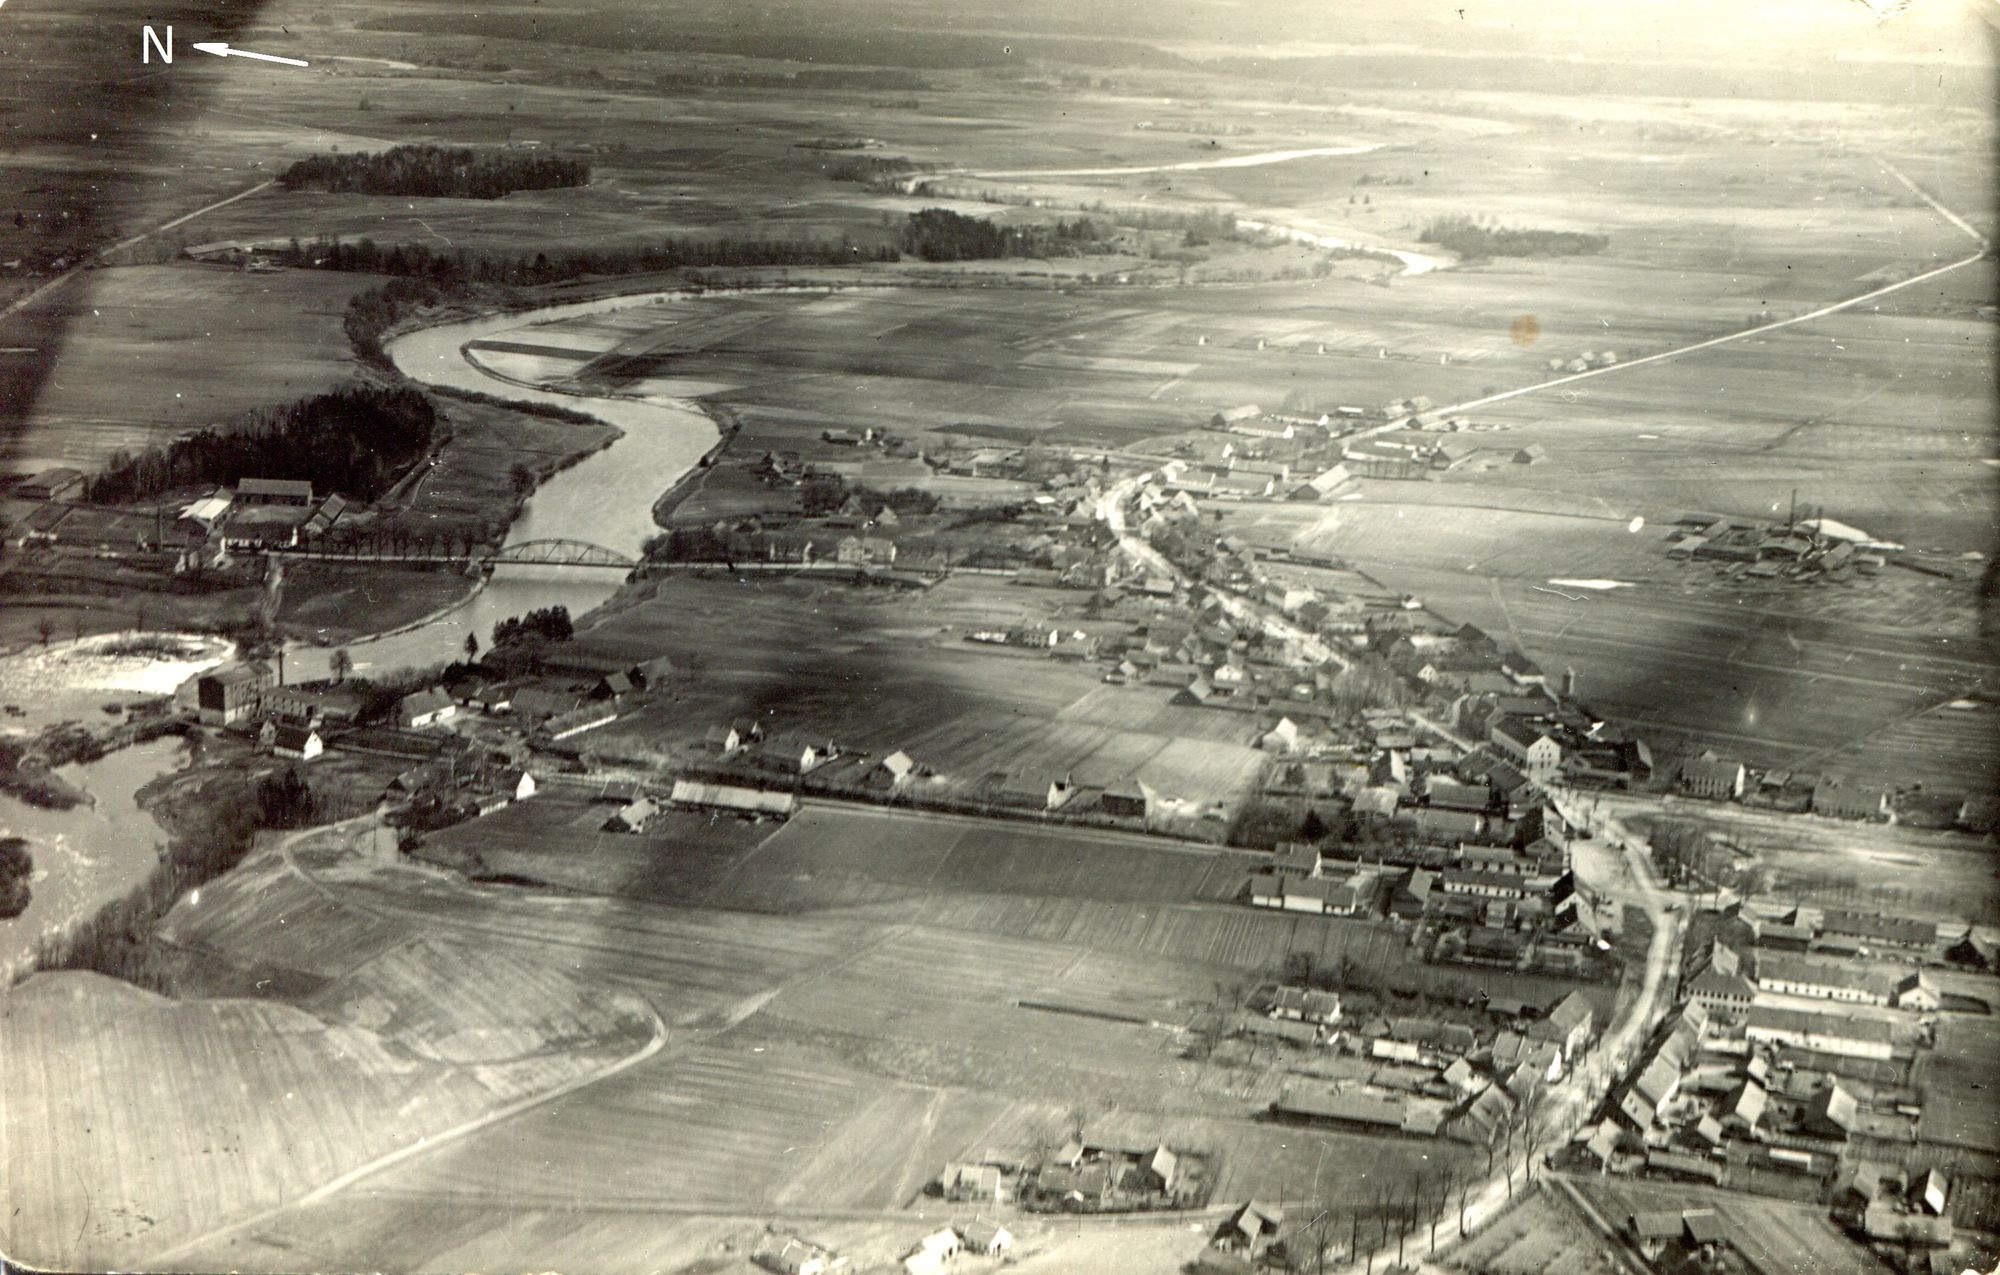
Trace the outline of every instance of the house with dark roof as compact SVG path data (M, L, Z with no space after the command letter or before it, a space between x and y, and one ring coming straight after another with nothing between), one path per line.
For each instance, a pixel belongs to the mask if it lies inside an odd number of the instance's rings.
M1531 778L1544 779L1559 772L1563 751L1552 735L1534 722L1507 714L1494 721L1489 729L1489 741L1522 767Z
M1871 820L1886 819L1890 813L1888 793L1881 787L1855 783L1841 777L1823 776L1814 788L1811 799L1811 813L1834 818L1857 820Z
M1211 1241L1216 1248L1254 1258L1278 1238L1283 1226L1285 1214L1282 1207L1253 1199L1246 1202L1223 1223Z
M255 716L268 693L276 686L276 678L269 665L252 661L225 665L203 674L197 679L196 698L199 721L209 725L232 725Z
M240 504L261 505L282 505L307 507L313 504L313 489L310 481L253 478L240 479L235 489L235 501Z
M321 755L324 750L324 743L316 729L306 726L287 724L269 724L270 737L268 744L276 756L302 761L309 761Z
M1854 941L1874 946L1890 946L1918 950L1927 949L1937 941L1937 925L1933 922L1872 912L1828 908L1821 913L1819 931L1827 937Z

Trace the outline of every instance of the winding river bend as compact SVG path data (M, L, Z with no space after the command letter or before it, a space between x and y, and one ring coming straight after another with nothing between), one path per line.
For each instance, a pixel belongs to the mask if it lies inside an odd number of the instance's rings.
M719 436L711 418L683 399L637 396L593 396L544 390L494 375L466 356L467 344L586 315L641 306L692 303L680 292L608 298L425 328L392 340L386 351L399 370L420 384L581 411L623 431L610 446L555 475L536 490L507 534L507 543L556 538L592 542L636 557L643 542L657 530L652 518L653 502L697 463ZM485 645L497 620L559 603L577 617L606 601L621 584L616 572L502 565L468 602L413 628L348 646L356 674L458 659L468 633ZM328 676L329 650L298 645L287 652L288 669L302 679Z
M709 416L680 399L560 394L501 379L475 365L465 354L466 343L589 313L679 301L685 294L663 293L566 305L421 329L391 342L388 352L400 370L419 383L584 411L623 432L611 445L554 476L535 492L508 533L508 543L547 538L581 539L633 555L655 530L651 509L656 499L693 467L719 436ZM59 773L92 796L94 804L60 812L42 811L0 794L0 834L26 837L36 862L30 907L21 917L0 921L0 988L4 988L40 939L59 932L128 892L145 878L167 836L135 800L140 787L185 763L183 741L170 738L121 750ZM444 662L459 656L468 632L486 642L496 620L560 602L578 617L610 598L622 581L618 573L502 565L468 602L412 628L349 646L356 672ZM30 729L62 716L85 717L89 706L113 691L169 691L172 686L132 685L133 660L82 657L59 661L39 650L0 660L0 690L48 711L30 713L16 724ZM287 674L300 680L326 676L331 650L296 644L287 653ZM204 651L182 673L216 662L227 650ZM149 661L145 671L159 673L166 661Z

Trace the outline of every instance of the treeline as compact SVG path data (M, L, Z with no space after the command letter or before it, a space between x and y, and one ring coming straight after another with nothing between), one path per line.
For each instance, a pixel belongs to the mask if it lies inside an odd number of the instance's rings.
M1465 215L1453 215L1428 221L1419 237L1421 242L1440 245L1466 258L1567 256L1599 253L1609 245L1608 236L1576 232L1511 228Z
M87 488L92 502L117 503L147 497L184 485L213 484L232 486L247 477L311 481L317 491L338 492L362 502L377 499L391 486L400 472L430 448L438 430L436 412L429 400L415 389L356 386L310 396L283 407L258 413L245 429L226 431L209 429L142 453L116 452Z
M492 645L496 648L527 639L537 639L555 642L570 641L574 635L573 620L566 606L556 604L548 607L531 610L522 616L505 618L496 624L492 631Z
M386 367L388 362L381 343L381 335L408 313L439 304L457 294L458 289L421 279L396 279L357 294L350 299L344 314L343 328L356 352L369 361Z
M943 208L928 208L910 214L901 232L900 247L925 261L961 261L1015 257L1038 258L1081 255L1100 247L1105 232L1087 217L1044 224L1005 226Z
M537 190L581 186L588 183L591 171L585 161L529 152L476 153L468 148L447 148L426 144L399 145L385 152L311 156L290 166L277 179L288 190L310 189L336 193L494 199L518 190Z
M906 157L863 154L856 155L844 154L822 159L819 164L821 172L832 180L871 184L886 184L917 171L917 165Z
M852 498L862 514L871 518L878 516L885 508L892 509L899 515L922 515L935 513L941 499L934 493L914 488L906 488L884 491L864 485L849 487L836 475L808 475L801 485L801 507L806 516L820 516L835 513Z
M0 919L16 918L26 910L31 896L30 884L33 871L33 861L25 839L17 836L0 838Z
M850 240L687 240L670 238L653 245L548 254L544 252L509 254L433 248L424 244L378 245L372 239L295 241L277 253L279 262L297 267L384 274L426 279L438 284L471 283L530 286L566 281L586 276L610 276L702 267L819 266L898 261L899 255L893 246L858 244Z

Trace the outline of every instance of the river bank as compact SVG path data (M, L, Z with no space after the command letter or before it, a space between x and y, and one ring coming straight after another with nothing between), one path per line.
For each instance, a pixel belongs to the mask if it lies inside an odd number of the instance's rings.
M188 744L181 738L168 736L115 751L95 761L56 768L64 783L88 795L90 800L66 810L42 809L0 793L0 835L24 838L36 865L30 880L32 896L24 914L0 922L0 987L10 984L27 970L39 946L55 941L108 904L135 891L156 867L170 837L143 807L140 792L148 784L185 766L189 757Z

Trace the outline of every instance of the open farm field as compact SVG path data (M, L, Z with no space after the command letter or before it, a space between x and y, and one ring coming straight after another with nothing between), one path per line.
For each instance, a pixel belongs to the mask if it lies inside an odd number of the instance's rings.
M1673 819L1689 819L1756 859L1768 882L1763 892L1772 899L1840 907L1869 907L1956 923L1972 920L1985 925L2000 919L2000 881L1993 872L1990 841L1957 833L1751 810L1698 800L1673 798L1666 811Z
M1228 512L1227 524L1247 539L1338 555L1399 592L1415 593L1438 613L1500 635L1550 669L1575 668L1580 699L1647 736L1662 762L1705 747L1726 748L1751 765L1838 768L1847 752L1895 764L1889 778L1974 789L1994 768L1995 740L1971 712L1963 725L1937 707L1983 684L1988 666L1971 631L1971 585L1898 572L1814 585L1734 583L1704 564L1678 564L1665 558L1665 533L1654 524L1629 532L1632 506L1612 507L1596 517L1437 503L1458 485L1427 486L1421 500L1402 500L1404 484L1368 484L1363 499L1325 507L1257 504ZM1548 507L1575 497L1519 494L1509 504ZM1869 749L1877 735L1911 750ZM1570 580L1611 581L1625 587L1575 587Z
M602 832L608 808L603 804L547 793L426 837L425 858L463 866L468 875L536 882L562 890L673 905L693 905L707 897L774 830L770 825L671 810L653 816L643 834Z
M329 1022L299 1009L256 999L172 1003L92 975L44 975L10 994L3 1013L9 1038L69 1042L63 1050L10 1050L4 1063L10 1115L1 1146L13 1204L6 1229L8 1254L51 1265L119 1267L302 1194L342 1173L604 1064L644 1042L644 1034L571 1039L544 1060L464 1066L412 1056L391 1034Z
M1247 856L1151 845L1131 835L878 811L812 807L758 847L748 862L706 899L708 905L774 911L813 911L877 903L887 898L949 898L966 892L1146 903L1231 899L1256 861Z
M1919 1124L1919 1137L1925 1142L1993 1157L2000 1156L2000 1118L1989 1097L1990 1066L1996 1050L2000 1050L2000 1028L1989 1018L1953 1016L1940 1026L1936 1050L1924 1060L1918 1079L1924 1102L1924 1113ZM1982 1176L1990 1179L1996 1175L1990 1158Z
M697 744L708 727L746 714L763 719L767 732L796 731L834 740L849 757L877 758L901 749L937 774L933 789L945 797L987 801L994 775L1045 783L1068 776L1081 785L1146 784L1183 811L1175 815L1162 801L1155 816L1178 832L1213 840L1256 781L1265 756L1249 746L1254 721L1248 715L1174 708L1167 687L1107 688L1098 669L965 642L965 629L1051 622L1080 595L1067 591L1020 588L1002 577L956 576L920 593L882 593L804 578L747 580L720 573L645 582L592 624L589 637L644 657L668 653L680 668L698 670L673 703L641 711L592 736L592 746L607 751L678 749L697 761L714 758ZM793 641L797 617L807 610L820 637L809 651ZM897 695L875 692L892 683Z
M513 1151L495 1155L496 1142L477 1136L378 1176L384 1189L415 1188L550 1207L610 1200L702 1204L753 1213L768 1211L806 1151L867 1110L876 1080L822 1065L798 1064L737 1049L673 1049L584 1092L507 1124L504 1141Z
M351 564L307 560L284 564L284 593L276 616L286 632L316 644L338 646L379 631L416 622L469 596L478 581L460 566L404 567L384 564Z
M1823 1206L1770 1199L1702 1187L1594 1178L1575 1178L1575 1186L1614 1226L1623 1226L1633 1212L1709 1208L1717 1212L1731 1244L1759 1275L1790 1275L1804 1268L1827 1275L1886 1275L1889 1269L1866 1248L1852 1241L1830 1221Z
M53 298L68 323L55 374L25 420L13 428L10 466L22 471L58 464L93 469L117 449L142 450L186 433L338 385L358 371L341 326L348 297L381 281L375 276L301 271L278 275L250 274L207 266L178 264L95 271L69 284ZM18 400L8 406L20 412L29 405Z
M1854 310L1687 356L1476 409L1472 418L1507 427L1494 438L1510 449L1541 444L1548 460L1464 475L1463 482L1566 492L1642 513L1668 508L1782 519L1792 497L1888 541L1952 552L1992 549L1993 501L1990 369L1996 349L1993 324L1978 319L1970 299L1940 315L1897 313L1890 307L1943 293L1955 275L1882 300L1882 312Z

